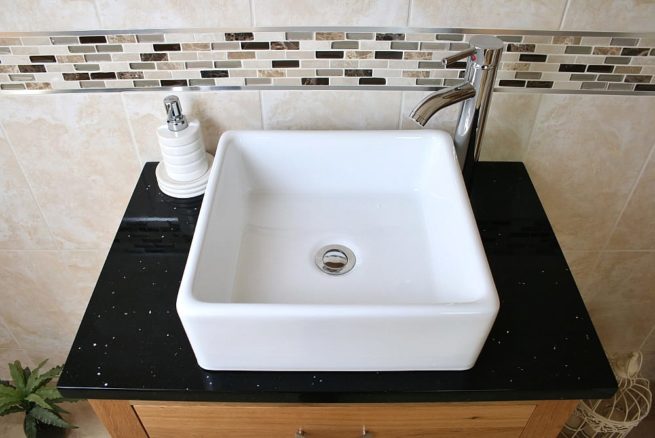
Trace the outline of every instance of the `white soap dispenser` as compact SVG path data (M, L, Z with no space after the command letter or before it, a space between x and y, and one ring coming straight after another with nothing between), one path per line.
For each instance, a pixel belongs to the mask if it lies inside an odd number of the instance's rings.
M190 198L203 194L206 187L213 157L206 152L199 122L194 119L188 120L182 112L182 108L178 96L171 95L163 99L167 115L167 122L156 129L163 159L156 168L156 176L160 190L167 195L178 198Z

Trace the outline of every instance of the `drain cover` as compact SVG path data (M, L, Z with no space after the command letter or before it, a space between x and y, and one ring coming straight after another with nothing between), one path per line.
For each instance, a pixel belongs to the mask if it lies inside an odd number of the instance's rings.
M321 248L316 255L315 262L318 268L324 272L331 275L341 275L347 273L354 267L356 260L354 253L348 248L342 245L333 244L335 245L328 245Z

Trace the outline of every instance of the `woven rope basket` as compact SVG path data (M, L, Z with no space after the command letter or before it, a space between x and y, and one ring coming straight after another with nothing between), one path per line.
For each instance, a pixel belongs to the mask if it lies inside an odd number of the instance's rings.
M625 437L649 413L652 401L652 396L649 386L649 381L638 374L642 363L642 354L637 352L613 362L615 375L618 381L618 390L612 398L605 400L582 400L560 434L562 438L583 438L597 437L618 438Z

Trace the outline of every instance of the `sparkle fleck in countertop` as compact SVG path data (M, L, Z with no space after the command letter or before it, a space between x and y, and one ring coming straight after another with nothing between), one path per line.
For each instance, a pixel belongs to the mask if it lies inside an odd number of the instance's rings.
M482 162L477 165L472 186L471 201L501 303L498 316L475 367L466 371L370 372L212 372L199 368L176 311L176 298L202 198L179 200L163 195L158 189L154 173L156 162L145 165L105 263L73 344L58 385L63 395L77 398L276 402L409 402L603 398L611 396L616 389L616 383L601 345L547 218L523 164Z

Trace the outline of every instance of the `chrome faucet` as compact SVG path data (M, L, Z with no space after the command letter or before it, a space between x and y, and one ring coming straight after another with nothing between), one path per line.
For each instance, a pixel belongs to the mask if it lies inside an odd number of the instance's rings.
M474 163L479 159L481 142L494 85L496 73L503 48L503 42L496 37L484 35L476 35L469 40L470 48L441 60L446 67L466 57L467 61L465 76L466 80L463 84L443 89L431 94L421 101L411 113L410 117L423 127L433 115L444 108L463 101L454 137L455 150L467 187L469 186Z

